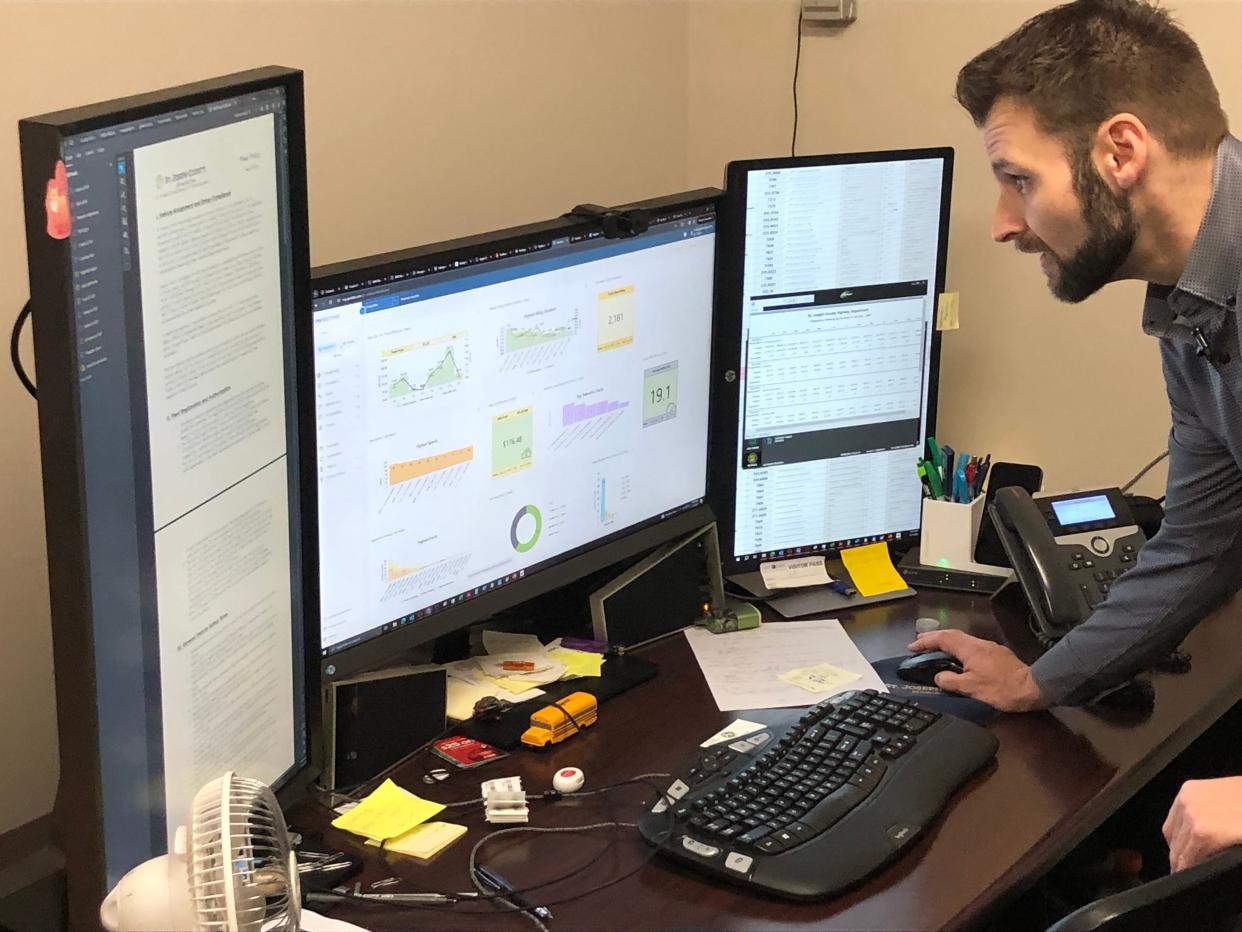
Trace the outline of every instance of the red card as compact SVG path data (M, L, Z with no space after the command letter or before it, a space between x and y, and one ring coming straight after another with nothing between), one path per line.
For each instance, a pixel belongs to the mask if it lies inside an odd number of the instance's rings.
M483 742L470 738L459 736L452 736L434 741L432 748L434 754L464 769L470 769L507 756L507 754Z

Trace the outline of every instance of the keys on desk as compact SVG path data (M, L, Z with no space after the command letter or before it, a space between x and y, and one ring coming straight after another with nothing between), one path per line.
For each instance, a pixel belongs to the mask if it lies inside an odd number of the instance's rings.
M951 793L995 754L996 739L984 728L922 708L915 703L867 690L813 706L796 719L755 736L753 746L703 751L688 768L684 782L691 789L674 804L670 821L660 804L638 821L643 837L675 856L737 882L749 882L772 892L800 898L827 896L865 876L907 844L940 809Z

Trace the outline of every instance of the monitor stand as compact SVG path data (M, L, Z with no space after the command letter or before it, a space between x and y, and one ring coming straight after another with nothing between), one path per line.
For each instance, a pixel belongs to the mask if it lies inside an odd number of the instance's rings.
M729 577L729 581L749 593L755 598L765 601L769 607L785 618L793 618L822 613L836 613L860 606L916 596L915 590L908 587L871 596L846 596L826 587L814 587L771 590L764 585L761 574L756 571ZM825 568L828 574L835 579L849 579L848 574L839 558L825 557Z

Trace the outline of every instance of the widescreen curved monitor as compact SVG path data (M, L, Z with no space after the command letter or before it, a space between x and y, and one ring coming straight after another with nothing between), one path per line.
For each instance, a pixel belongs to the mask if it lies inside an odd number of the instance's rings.
M563 219L315 270L312 288L319 518L320 646L324 681L407 660L409 649L710 522L705 503L717 194L710 189L633 205L646 213L650 227L634 236L609 239L598 224Z

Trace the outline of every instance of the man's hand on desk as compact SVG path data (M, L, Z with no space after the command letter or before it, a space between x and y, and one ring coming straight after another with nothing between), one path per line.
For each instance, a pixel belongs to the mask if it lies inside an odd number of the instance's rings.
M1163 833L1169 844L1170 867L1174 871L1189 868L1228 847L1242 843L1242 776L1216 779L1186 781L1178 793L1163 826Z
M1030 673L1030 667L1022 662L1007 648L994 642L974 637L958 630L944 629L921 634L908 648L913 651L941 650L956 657L963 667L963 673L942 672L935 677L937 687L974 698L1003 711L1027 711L1044 708L1047 704Z

